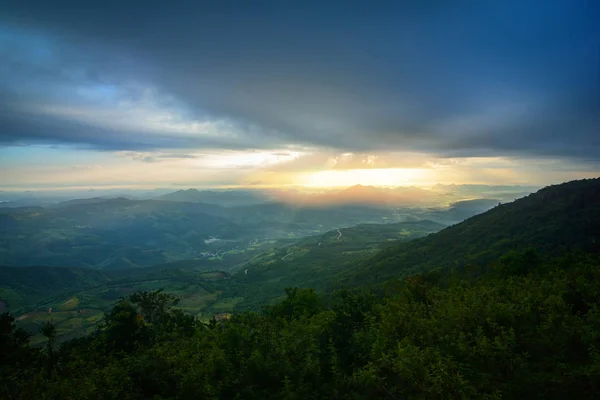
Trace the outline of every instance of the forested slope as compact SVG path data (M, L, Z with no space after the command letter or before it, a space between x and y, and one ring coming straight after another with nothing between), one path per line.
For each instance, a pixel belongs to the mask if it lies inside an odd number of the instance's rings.
M484 265L513 249L531 247L543 254L556 254L566 250L578 250L591 253L600 252L600 178L568 182L548 187L511 203L502 204L484 213L475 216L432 235L385 249L355 268L347 271L339 279L350 285L376 284L392 278L434 268L451 267L462 267L468 264Z

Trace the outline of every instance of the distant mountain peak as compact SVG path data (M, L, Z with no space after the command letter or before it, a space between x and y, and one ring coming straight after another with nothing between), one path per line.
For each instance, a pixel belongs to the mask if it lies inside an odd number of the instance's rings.
M370 192L385 191L383 190L385 189L374 186L357 184L358 185L351 186L341 191L346 193L357 192Z
M170 195L175 194L191 194L200 193L197 189L193 188L190 188L186 189L181 189L174 192L169 193Z
M223 205L232 205L251 204L263 202L263 198L259 195L252 194L242 190L200 190L193 188L183 189L156 197L156 200L183 202L201 203Z

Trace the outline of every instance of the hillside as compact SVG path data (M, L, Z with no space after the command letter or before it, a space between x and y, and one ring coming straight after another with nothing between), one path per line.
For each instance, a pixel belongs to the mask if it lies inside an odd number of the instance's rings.
M600 251L600 178L569 182L547 187L511 203L501 204L486 212L475 216L427 237L394 246L384 250L354 269L346 272L339 278L344 282L354 285L383 282L387 279L406 275L427 269L472 264L484 265L510 250L521 247L532 247L546 254L555 254L563 249L568 250L577 250L594 253Z
M87 268L34 266L28 267L14 267L0 266L0 300L5 310L17 311L21 308L33 305L39 301L51 298L58 295L76 291L86 288L100 285L111 280L109 276L103 272Z
M91 198L73 199L58 203L47 208L61 208L75 206L81 206L105 203L123 202L127 202L129 199L122 197L112 198L96 197Z
M270 303L283 294L286 287L309 287L321 290L329 288L332 281L338 273L352 268L360 262L375 254L381 249L395 243L409 241L436 232L446 226L432 221L418 221L387 224L362 224L347 228L341 228L319 235L309 237L284 245L279 245L259 254L243 266L241 270L233 276L221 298L235 298L237 310L250 309L258 309L262 305Z
M72 338L80 337L93 332L109 310L122 298L138 291L166 290L180 298L178 308L207 322L216 313L223 311L231 311L230 300L219 301L216 297L224 290L221 282L229 277L228 273L201 264L196 267L189 264L185 268L150 268L146 274L126 277L112 276L108 274L99 276L97 280L83 278L71 286L60 280L61 275L69 278L70 274L56 274L57 290L44 290L43 286L33 290L28 286L22 287L20 291L12 291L21 295L12 302L23 305L20 309L7 306L8 310L18 316L18 325L34 335L32 340L35 344L44 339L39 332L44 323L51 321L57 328L57 338L60 343ZM29 269L27 266L13 269Z
M220 216L221 207L213 205L151 201L136 201L123 198L78 200L43 209L19 209L0 214L0 263L4 265L19 266L44 265L55 266L86 266L100 268L119 268L138 267L195 257L207 248L205 241L213 237L236 239L244 235L246 231L242 227Z
M8 314L1 315L0 398L44 398L161 399L205 398L210 399L536 399L597 399L600 388L600 366L597 352L600 302L598 258L584 257L568 260L547 260L538 268L522 274L529 266L522 260L515 271L499 269L476 280L457 278L446 286L417 274L390 286L383 297L364 291L341 290L324 299L309 289L288 289L281 301L260 311L218 316L206 324L177 308L177 298L162 291L147 291L129 294L104 315L73 311L80 298L74 297L60 305L64 320L45 319L44 336L32 338L37 347L28 346L28 337ZM56 346L53 336L77 322L80 330L99 320L105 321L94 334Z
M334 204L305 205L271 202L267 203L224 206L199 202L155 200L131 200L123 197L76 199L45 207L0 208L0 264L15 266L47 265L52 266L82 266L106 269L137 268L195 258L218 251L238 251L252 243L312 236L336 229L367 223L384 224L405 221L433 220L447 225L460 221L479 212L489 205L489 200L478 200L463 202L449 207L445 205L434 208L370 205L366 203L369 197L385 199L384 193L396 193L399 189L385 189L364 186L346 189L340 193L350 192L359 203L344 203L345 195L339 196ZM168 195L186 196L181 200L192 200L187 196L199 196L203 199L224 197L232 201L236 198L243 199L247 193L243 191L200 191L189 190ZM402 192L413 189L403 187Z

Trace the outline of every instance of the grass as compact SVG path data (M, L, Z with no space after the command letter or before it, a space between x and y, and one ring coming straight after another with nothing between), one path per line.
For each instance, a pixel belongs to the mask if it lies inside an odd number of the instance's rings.
M63 311L67 311L75 309L79 304L79 299L76 297L72 297L59 306L59 309Z
M235 310L236 305L245 299L242 297L230 297L232 298L227 298L220 300L210 306L216 312L231 312Z
M87 325L94 325L102 321L104 317L105 314L101 311L97 311L96 314L93 315L84 319Z
M70 331L73 330L77 330L81 328L84 323L85 320L82 318L71 318L66 320L65 320L61 323L58 326L62 329L66 329Z
M18 324L36 336L32 343L43 343L43 339L37 338L40 327L45 321L53 321L57 326L58 340L62 341L74 337L83 335L96 327L103 319L105 314L119 299L123 298L136 291L150 291L162 289L180 298L179 308L190 314L198 315L209 320L215 313L225 311L232 311L234 306L242 299L227 299L221 302L217 301L222 291L216 290L213 286L222 284L228 274L222 271L212 271L199 274L193 270L181 271L166 270L152 274L156 279L149 279L143 276L136 280L127 280L122 283L110 283L106 285L81 291L38 304L29 312L22 314ZM46 312L50 308L54 309L52 313Z
M4 304L7 309L12 304L17 304L21 303L24 299L24 295L10 288L0 287L0 299Z
M198 276L202 279L209 280L216 280L223 279L227 276L222 272L218 271L213 271L215 272L208 272L200 274L200 276Z

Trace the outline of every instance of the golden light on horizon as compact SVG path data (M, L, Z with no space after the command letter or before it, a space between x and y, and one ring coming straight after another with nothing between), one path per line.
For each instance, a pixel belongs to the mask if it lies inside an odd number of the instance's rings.
M227 152L203 154L201 158L195 160L194 165L214 168L256 168L272 166L292 161L300 157L302 153L293 151L277 150L279 151L231 151Z
M390 186L423 185L427 183L430 171L425 169L415 168L386 168L384 169L361 169L339 170L332 170L320 171L309 174L301 182L302 186L315 187L346 187L355 185Z

